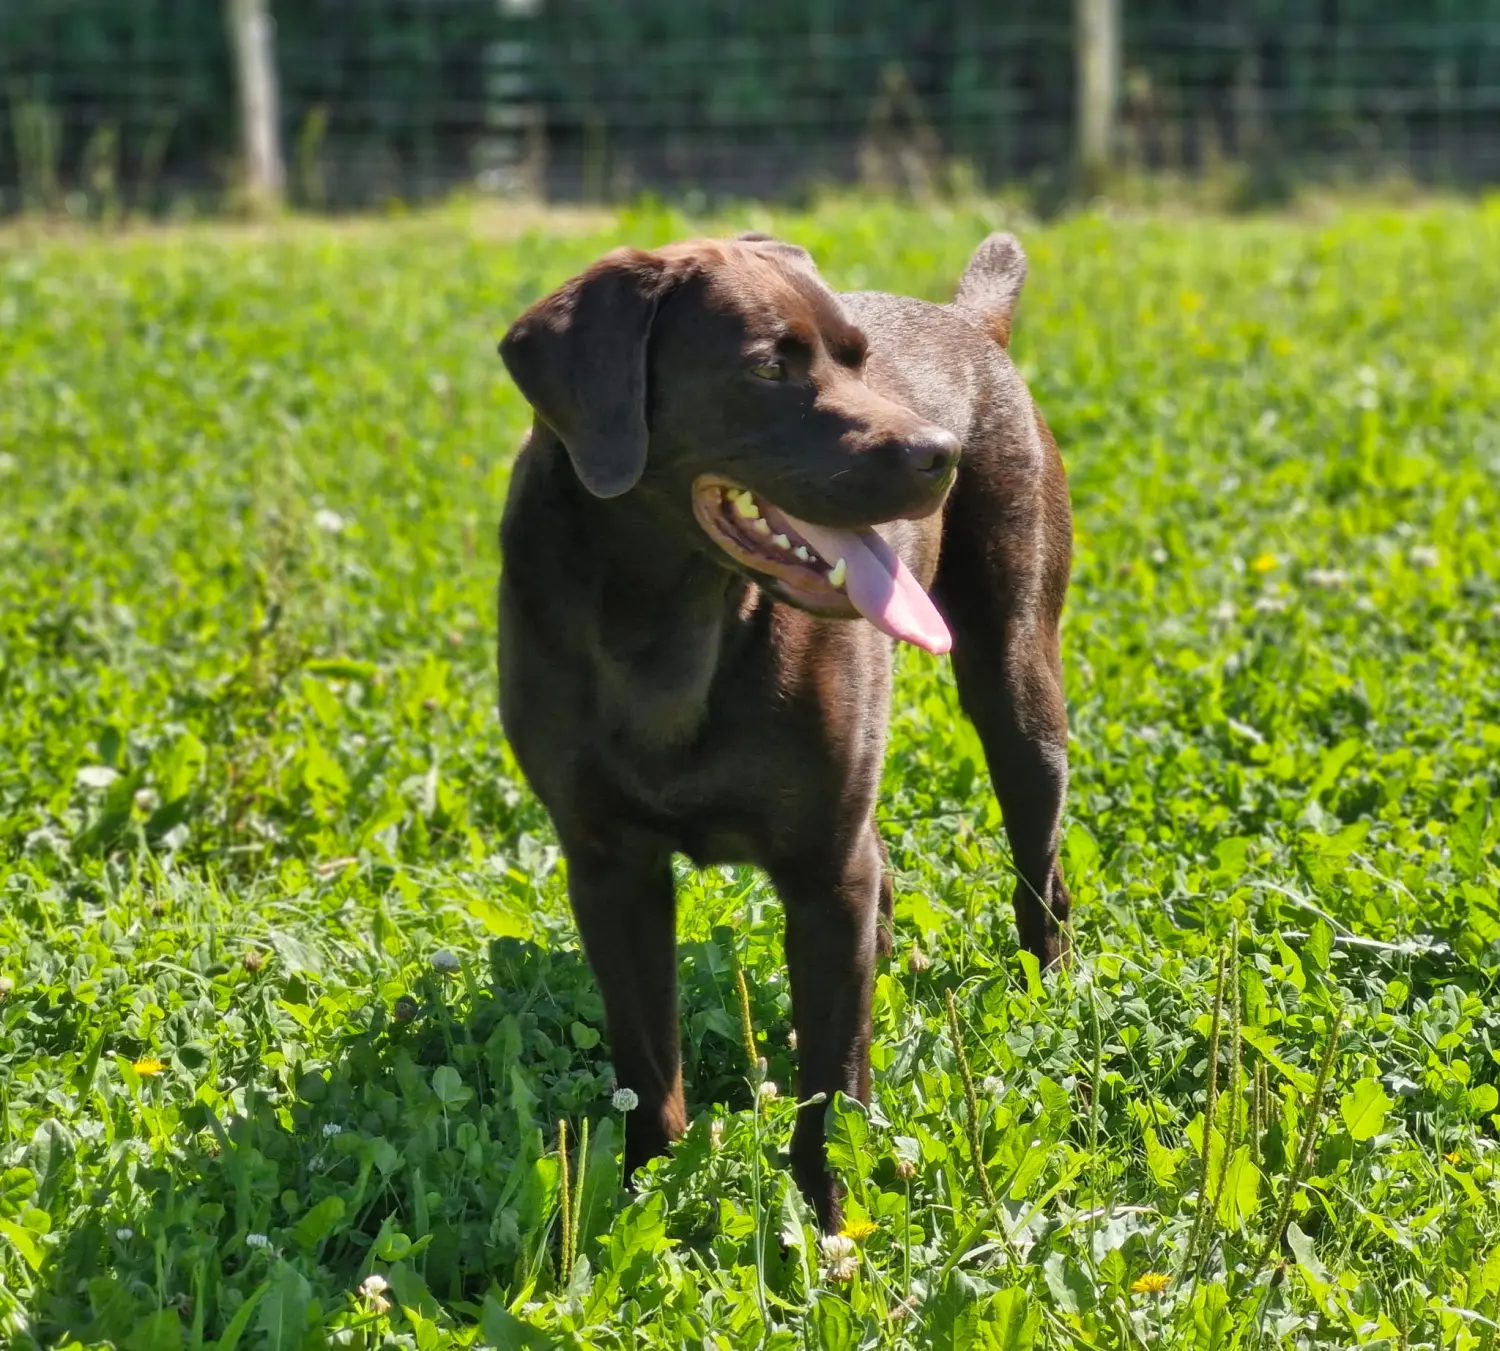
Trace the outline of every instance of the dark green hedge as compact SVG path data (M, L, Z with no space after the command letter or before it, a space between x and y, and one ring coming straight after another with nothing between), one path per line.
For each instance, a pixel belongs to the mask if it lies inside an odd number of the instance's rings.
M856 145L875 121L969 159L991 180L1055 166L1069 151L1072 103L1071 0L544 0L531 16L517 0L275 0L288 158L317 172L294 171L293 190L349 203L424 194L467 179L481 166L499 44L526 43L523 77L546 126L549 182L563 194L648 186L783 192L809 176L853 173ZM1235 155L1250 127L1261 153L1409 158L1418 170L1460 176L1493 176L1500 129L1500 0L1124 0L1132 143L1148 160L1194 162L1216 149ZM236 153L232 75L221 0L0 0L0 188L12 206L25 168L52 162L64 186L84 180L86 163L116 165L127 196L152 204L183 190L222 189Z

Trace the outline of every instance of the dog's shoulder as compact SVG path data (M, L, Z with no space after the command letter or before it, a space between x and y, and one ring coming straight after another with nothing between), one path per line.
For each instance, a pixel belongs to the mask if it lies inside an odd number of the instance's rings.
M877 292L856 292L840 296L848 313L868 339L870 355L867 376L876 387L964 439L968 436L972 420L982 407L1012 393L1019 380L1005 352L971 314L953 305L941 305L911 297Z

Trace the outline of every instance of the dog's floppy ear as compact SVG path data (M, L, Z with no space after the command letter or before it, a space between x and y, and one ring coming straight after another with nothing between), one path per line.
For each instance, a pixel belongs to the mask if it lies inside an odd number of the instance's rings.
M596 497L609 498L625 493L637 483L645 467L648 437L646 413L647 347L653 320L670 280L668 265L659 256L632 249L618 249L529 308L512 325L499 344L499 352L515 384L539 416L561 440L584 487Z
M979 245L966 268L958 285L955 305L979 318L994 340L1003 347L1008 347L1014 311L1027 275L1027 261L1020 242L1011 234L998 232L989 236Z
M765 233L752 231L739 234L734 238L739 242L753 245L762 250L773 254L794 265L816 272L816 264L809 252L802 247L783 241Z

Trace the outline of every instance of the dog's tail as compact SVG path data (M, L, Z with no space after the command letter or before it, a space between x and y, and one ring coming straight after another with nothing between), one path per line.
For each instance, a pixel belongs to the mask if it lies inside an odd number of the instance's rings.
M1010 233L998 232L987 237L976 249L959 282L954 306L974 317L1002 347L1008 347L1014 310L1027 275L1027 264L1025 254L1018 240Z

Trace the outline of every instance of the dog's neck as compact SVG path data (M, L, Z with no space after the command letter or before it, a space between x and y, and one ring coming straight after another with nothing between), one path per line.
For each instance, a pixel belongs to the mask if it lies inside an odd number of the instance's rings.
M694 741L707 715L713 683L724 654L726 630L737 613L746 584L711 558L693 533L698 528L684 512L679 530L662 524L679 516L663 509L660 491L645 483L617 498L601 500L588 495L564 461L560 486L580 537L590 540L591 573L583 578L587 605L580 633L597 677L595 694L604 723L625 741L658 751L680 748Z

